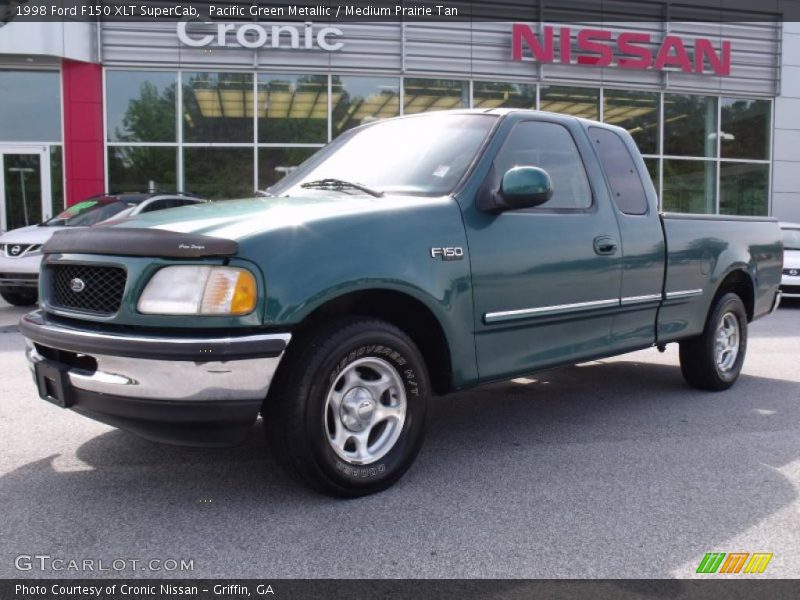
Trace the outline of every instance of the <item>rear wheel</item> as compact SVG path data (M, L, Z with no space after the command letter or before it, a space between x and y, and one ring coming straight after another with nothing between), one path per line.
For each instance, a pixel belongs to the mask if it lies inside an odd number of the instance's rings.
M699 389L715 391L729 389L736 381L741 371L746 353L748 326L745 308L740 297L733 293L727 293L717 299L709 314L703 335L680 342L680 360L682 373L688 384Z
M279 463L291 474L320 492L341 497L359 496L381 491L396 482L411 465L421 446L424 434L430 385L421 354L409 337L399 329L384 321L352 318L329 323L310 335L299 336L292 343L263 410L267 439Z
M37 303L37 292L16 292L4 290L0 290L0 296L8 303L14 306L31 306Z

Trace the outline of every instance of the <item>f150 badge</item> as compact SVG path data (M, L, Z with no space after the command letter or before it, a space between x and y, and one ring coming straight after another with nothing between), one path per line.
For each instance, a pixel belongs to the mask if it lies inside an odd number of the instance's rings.
M434 259L439 258L444 261L463 260L464 254L463 248L459 247L434 247L430 248L430 257Z

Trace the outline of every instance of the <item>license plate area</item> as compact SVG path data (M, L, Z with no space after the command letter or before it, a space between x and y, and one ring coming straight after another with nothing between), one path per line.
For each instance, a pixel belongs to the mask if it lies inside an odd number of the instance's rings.
M34 370L38 389L40 397L45 400L63 408L68 408L73 404L72 391L68 376L69 366L63 365L46 360L35 363Z

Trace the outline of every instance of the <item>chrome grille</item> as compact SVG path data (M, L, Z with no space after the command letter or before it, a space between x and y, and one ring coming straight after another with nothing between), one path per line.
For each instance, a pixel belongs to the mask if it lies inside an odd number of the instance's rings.
M61 264L63 265L50 265L47 269L51 272L52 292L51 302L53 306L89 313L108 315L116 313L120 306L126 282L126 271L121 267L85 265Z

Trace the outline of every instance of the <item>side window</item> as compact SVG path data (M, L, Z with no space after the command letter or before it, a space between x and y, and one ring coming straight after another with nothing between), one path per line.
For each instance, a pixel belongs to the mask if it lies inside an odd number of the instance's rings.
M533 166L541 168L548 172L553 184L553 197L541 207L547 209L585 209L592 205L592 195L585 169L572 136L566 128L560 124L537 121L526 121L517 124L508 136L494 161L495 169L499 177L511 168L519 166Z
M642 215L646 213L648 205L645 190L631 154L624 142L617 134L612 131L597 127L589 127L591 139L597 146L601 164L607 176L614 200L620 211L630 215Z

